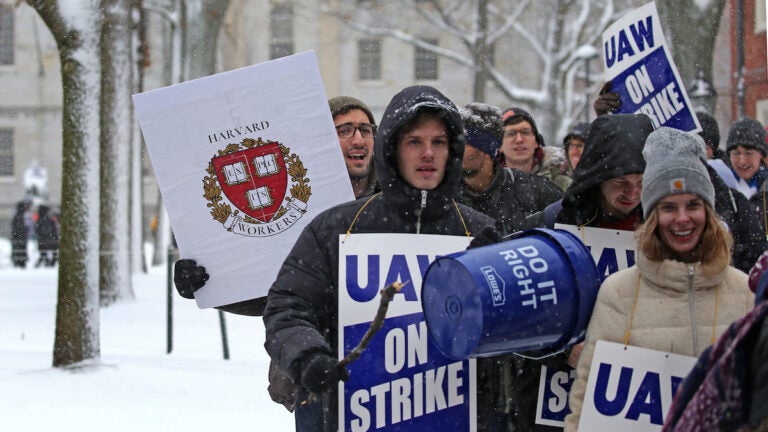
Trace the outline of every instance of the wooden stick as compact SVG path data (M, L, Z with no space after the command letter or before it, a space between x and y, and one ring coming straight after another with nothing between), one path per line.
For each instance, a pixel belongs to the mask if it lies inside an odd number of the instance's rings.
M396 281L386 287L380 291L380 302L375 316L368 329L361 340L354 349L351 350L338 364L339 367L344 367L358 359L369 344L375 334L380 330L384 323L389 304L393 298L394 294L400 291L409 281L402 283Z
M373 337L383 325L385 319L389 304L395 294L401 290L409 281L402 283L396 281L386 287L380 291L380 302L375 316L368 329L361 340L354 349L349 352L343 359L338 362L338 367L345 367L359 358L364 350L366 349ZM303 406L320 398L318 394L310 393L307 399L299 403ZM327 393L323 396L327 397Z

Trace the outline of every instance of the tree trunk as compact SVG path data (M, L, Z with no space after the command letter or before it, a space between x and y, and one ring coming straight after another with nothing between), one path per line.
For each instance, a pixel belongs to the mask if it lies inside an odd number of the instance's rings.
M143 138L137 122L133 122L130 172L131 170L131 189L130 202L131 214L130 218L131 222L131 239L130 248L131 274L147 272L146 261L144 257L144 210L143 206L144 200L142 160ZM137 55L134 64L134 80L133 93L143 93L144 69L149 65L149 44L147 40L147 31L146 26L147 14L141 7L142 0L133 0L133 10L139 15L136 24L136 28L132 36L133 46L137 47L136 51Z
M660 0L656 2L659 16L664 28L664 33L673 55L674 60L683 82L688 89L701 70L704 80L713 84L713 62L714 48L719 28L720 21L726 0L712 0L708 2L704 2L693 0ZM711 106L707 107L710 112L714 112L715 98L711 98ZM702 3L706 3L707 7L703 10L698 6Z
M122 299L134 299L131 281L130 260L130 167L133 127L134 123L131 100L133 81L131 11L131 0L103 0L102 5L104 16L101 44L102 77L101 110L101 149L100 278L100 303L102 308Z
M489 53L491 48L487 45L486 38L488 31L488 9L487 0L478 0L477 7L477 33L478 37L477 44L477 48L474 52L476 56L475 61L475 69L473 91L473 101L482 102L486 102L486 92L487 74L485 62L490 60Z
M92 84L100 80L99 47L99 33L101 29L101 18L98 0L82 0L76 8L68 7L66 2L51 0L28 0L49 28L57 43L60 53L63 93L62 118L63 152L60 257L53 360L53 367L63 367L99 357L99 306L98 302L99 186L99 123L98 112L100 87Z
M184 75L186 80L207 76L215 73L216 58L218 39L221 27L231 0L198 0L187 4L184 16L185 22L183 27L185 31L184 38L184 50L186 54L183 59Z

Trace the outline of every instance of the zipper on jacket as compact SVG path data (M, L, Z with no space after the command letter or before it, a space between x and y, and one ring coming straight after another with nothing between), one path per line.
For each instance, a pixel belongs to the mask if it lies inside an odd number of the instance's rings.
M691 323L691 327L693 340L693 344L694 356L699 357L698 338L698 334L696 314L695 308L693 287L694 275L694 264L688 264L688 290L689 310Z
M421 220L421 216L425 207L426 207L427 201L427 196L428 192L426 190L422 190L420 191L421 195L421 199L420 206L418 210L418 212L416 224L416 234L420 234Z

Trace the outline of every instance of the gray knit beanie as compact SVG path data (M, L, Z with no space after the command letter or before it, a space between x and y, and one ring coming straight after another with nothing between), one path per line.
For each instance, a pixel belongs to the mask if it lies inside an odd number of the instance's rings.
M648 136L642 153L646 161L646 166L642 182L643 186L641 198L645 218L647 218L658 201L671 194L690 193L700 197L714 210L714 202L715 192L707 170L703 163L706 158L705 145L700 136L667 127L660 127Z
M330 110L333 118L334 118L339 114L344 114L353 109L360 109L367 115L370 123L375 125L376 123L374 116L365 103L355 98L347 96L338 96L328 100Z
M768 146L766 146L766 130L760 122L750 117L743 117L731 125L727 138L726 148L728 152L739 146L757 149L764 156L768 155Z

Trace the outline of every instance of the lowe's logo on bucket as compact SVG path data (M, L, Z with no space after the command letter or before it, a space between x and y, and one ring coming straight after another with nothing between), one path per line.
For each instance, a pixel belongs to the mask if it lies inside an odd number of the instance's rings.
M506 300L505 293L505 283L503 278L498 273L494 267L490 266L485 266L480 269L487 283L488 288L491 294L492 302L494 307L504 305Z

